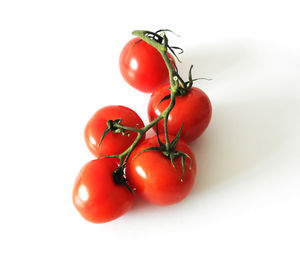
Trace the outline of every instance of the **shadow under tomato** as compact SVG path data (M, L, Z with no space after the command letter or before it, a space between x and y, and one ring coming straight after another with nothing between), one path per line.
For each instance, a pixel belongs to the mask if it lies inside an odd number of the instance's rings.
M207 131L198 140L191 144L196 156L197 162L197 176L195 185L192 193L197 193L223 183L233 178L238 178L240 174L251 171L255 171L254 167L264 160L265 160L284 145L285 141L297 132L297 127L293 126L294 117L299 118L300 101L292 96L278 95L271 97L242 101L243 100L215 103L212 121ZM262 169L269 171L272 175L272 169ZM299 119L295 122L299 124Z
M273 155L284 146L286 141L299 132L300 104L299 95L288 91L289 87L298 86L297 82L300 78L298 73L291 72L280 79L280 74L276 76L276 70L280 70L281 64L274 67L269 59L265 59L265 55L261 55L261 49L250 42L238 41L218 44L207 46L203 45L192 47L184 52L181 58L183 63L178 66L183 78L187 77L190 64L194 64L193 77L200 77L213 78L211 82L200 81L194 83L198 87L203 88L205 92L211 99L213 107L212 119L208 128L202 136L190 144L195 154L197 162L197 174L194 187L189 197L198 196L205 191L219 186L233 179L238 179L242 173L252 173L259 164ZM144 201L137 196L132 211L147 210L161 211L161 207L153 205ZM272 169L262 169L268 171L272 174ZM282 66L287 62L283 61ZM261 63L262 60L267 62Z
M214 79L218 74L223 72L238 65L250 56L252 51L252 45L245 41L239 40L234 41L219 42L201 45L192 46L184 51L183 55L179 55L182 63L178 65L179 72L185 79L188 75L189 69L192 64L193 66L193 77L196 78L201 77ZM202 85L204 83L200 81Z
M292 89L298 87L300 78L298 70L293 63L293 56L289 56L286 52L281 54L282 49L270 49L259 43L245 40L235 40L237 41L219 42L208 45L197 45L186 50L181 57L183 62L179 67L180 74L187 74L191 63L194 65L193 78L201 77L212 78L212 82L200 81L195 82L195 86L202 88L211 99L213 108L212 119L210 125L203 135L191 144L197 158L197 175L195 185L192 194L217 186L231 179L236 178L242 173L253 171L255 167L279 150L291 136L295 135L295 130L300 129L299 125L300 109L299 90Z
M135 194L134 201L133 205L128 214L130 217L134 217L135 213L139 214L139 218L142 212L145 215L160 215L163 213L170 214L174 214L174 209L179 211L181 207L182 208L186 207L188 203L187 198L186 198L179 202L174 204L162 206L158 205L152 204L142 199L142 198Z
M134 196L134 202L132 207L130 211L133 212L146 208L153 208L158 207L144 200L139 196L136 193Z

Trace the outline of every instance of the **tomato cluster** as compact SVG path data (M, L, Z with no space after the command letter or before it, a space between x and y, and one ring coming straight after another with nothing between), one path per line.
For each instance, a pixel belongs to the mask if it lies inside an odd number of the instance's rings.
M94 223L104 223L118 218L130 209L134 201L134 193L151 203L158 205L169 205L183 200L189 193L193 186L196 174L196 161L195 156L188 144L202 134L209 124L212 111L210 100L202 90L192 87L192 79L189 83L177 82L172 82L174 73L178 75L174 57L168 52L163 53L150 43L153 41L155 45L164 45L174 54L173 50L167 46L167 38L156 33L148 32L149 39L134 38L127 43L121 52L119 61L121 73L125 80L133 87L143 92L152 93L148 105L148 114L149 124L145 126L142 120L136 112L124 106L112 105L101 108L87 122L84 134L87 147L96 158L83 166L76 179L73 190L73 203L80 214L87 220ZM145 133L151 128L155 129L156 135L145 139Z

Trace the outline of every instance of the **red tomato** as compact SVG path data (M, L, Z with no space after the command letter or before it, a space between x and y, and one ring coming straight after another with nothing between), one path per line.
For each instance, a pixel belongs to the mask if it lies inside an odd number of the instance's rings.
M144 41L137 42L141 39L137 38L134 38L127 43L123 49L120 55L119 62L120 70L123 77L128 84L142 92L149 93L153 92L155 89L169 81L169 73L165 63L160 53L153 47ZM168 53L169 59L170 57L174 61L173 57Z
M183 123L183 129L180 137L187 142L193 141L203 133L207 127L210 121L212 113L212 108L211 103L208 97L202 90L198 88L192 87L186 95L176 97L175 106L171 111L168 120L167 125L168 129L168 133L172 135L176 135ZM170 98L159 103L162 99L170 93L169 89L170 85L166 84L155 91L152 95L148 104L148 113L149 121L154 120L158 116L166 109L170 102ZM164 120L161 120L158 124L158 129L160 133L164 132Z
M122 106L107 106L98 110L92 117L88 122L85 128L84 135L86 144L88 148L94 156L98 157L102 156L113 155L119 154L126 150L133 142L137 136L136 132L130 131L126 131L130 135L122 135L121 133L117 133L109 132L102 141L101 145L99 146L100 141L103 133L107 127L106 122L109 120L115 120L120 118L122 119L121 124L125 126L140 128L144 127L143 121L141 119L134 111L126 107ZM144 138L140 139L143 140Z
M114 160L106 158L107 159L99 159L93 160L84 165L76 179L73 191L73 202L76 208L82 216L82 217L91 222L96 223L104 223L118 218L129 210L133 203L133 194L129 191L125 185L116 185L112 175L113 171L117 169L118 165Z
M142 151L147 148L155 146L157 147L158 145L157 137L155 136L145 140L139 145L135 149L130 156L126 170L126 174L129 184L132 188L136 188L135 192L141 196L144 199L154 204L161 205L167 205L179 202L187 196L191 190L194 183L196 172L196 161L193 152L185 142L180 139L175 149L188 154L192 159L192 163L189 158L185 158L185 174L182 179L182 165L181 157L175 157L174 162L176 169L172 166L170 159L158 151L145 151L138 155ZM164 143L165 140L163 136L159 136ZM189 168L191 163L191 169Z

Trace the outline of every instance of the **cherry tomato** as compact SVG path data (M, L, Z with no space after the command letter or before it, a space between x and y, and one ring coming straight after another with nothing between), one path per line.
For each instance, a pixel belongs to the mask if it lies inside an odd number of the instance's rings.
M200 136L204 132L208 125L210 121L212 113L212 108L211 103L208 97L202 90L198 88L192 87L186 95L176 97L175 106L171 111L167 123L168 133L172 135L176 135L183 123L183 129L181 134L181 138L187 142L191 142ZM148 104L148 113L149 121L153 120L158 116L166 109L170 102L170 98L159 103L162 99L170 93L169 84L165 84L165 85L159 88L152 94ZM158 129L160 133L164 132L164 122L162 119L158 124Z
M137 38L132 38L125 46L120 54L119 63L121 73L126 82L138 90L146 93L150 93L160 86L168 82L169 80L169 73L165 63L160 53L153 47L144 41L137 42L141 39ZM174 62L174 58L168 53L169 58L171 58Z
M73 202L76 208L82 216L82 217L91 222L96 223L104 223L118 218L129 210L133 203L133 194L128 190L126 186L115 184L114 180L112 175L113 171L117 169L118 165L115 161L110 158L100 159L93 160L84 165L76 179L73 191Z
M101 145L99 146L100 141L103 133L107 127L106 121L111 120L115 120L120 118L122 119L121 124L125 126L133 127L138 128L143 128L144 126L143 122L136 112L126 107L118 105L118 106L111 105L102 108L97 111L88 122L85 128L84 135L85 141L88 148L94 156L98 157L102 156L113 155L119 154L126 150L133 142L137 136L136 132L130 131L126 131L127 134L108 132L104 139L102 141ZM140 139L143 140L144 138Z
M192 161L186 157L185 160L185 173L183 177L182 161L181 157L175 157L174 162L176 169L173 167L169 158L165 156L159 151L145 151L140 154L140 152L149 147L158 146L157 136L155 136L145 140L139 145L135 149L130 156L126 170L126 174L130 187L137 189L134 191L144 199L154 204L161 205L168 205L179 202L187 196L191 190L194 183L196 172L196 161L193 152L185 142L180 139L175 149L181 151L187 154L191 157ZM162 135L160 137L163 143L165 140Z

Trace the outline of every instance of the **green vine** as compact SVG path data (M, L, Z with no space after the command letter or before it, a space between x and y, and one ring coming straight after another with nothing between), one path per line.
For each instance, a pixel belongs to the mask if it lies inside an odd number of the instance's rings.
M107 123L107 127L102 136L99 145L100 145L105 136L109 132L120 133L123 135L128 135L127 131L132 131L137 133L137 136L133 143L123 152L117 155L108 155L101 158L118 158L120 161L120 167L114 171L114 176L115 182L121 184L125 184L132 193L132 191L128 186L124 174L124 169L128 159L134 149L140 140L147 131L157 124L160 120L164 119L164 129L166 141L164 145L160 140L157 131L157 136L159 144L159 147L151 147L141 152L149 150L156 150L162 152L164 156L169 157L174 168L175 168L174 161L175 157L181 157L182 161L182 170L183 172L181 180L183 180L185 169L185 160L187 156L191 162L191 157L185 153L175 150L176 144L178 143L183 125L174 139L174 140L170 142L167 130L167 125L168 117L175 104L176 97L185 95L189 90L196 79L192 79L191 73L192 65L189 72L189 81L185 82L180 76L176 66L172 59L171 60L167 54L168 49L178 59L177 55L175 54L174 49L179 49L183 52L181 48L177 47L170 47L168 43L168 39L165 32L173 32L170 30L164 29L166 30L159 30L155 32L140 30L133 31L132 34L138 37L152 46L159 51L164 60L169 73L170 87L170 95L162 99L161 102L166 99L170 99L170 102L167 108L155 119L143 128L138 128L123 126L121 123L121 119L113 120L109 120Z

